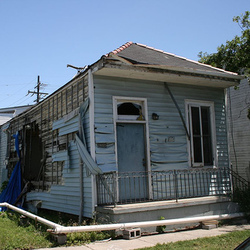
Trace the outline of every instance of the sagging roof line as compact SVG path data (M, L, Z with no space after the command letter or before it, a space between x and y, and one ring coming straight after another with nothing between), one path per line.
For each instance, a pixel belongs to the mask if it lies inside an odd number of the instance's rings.
M109 56L111 54L117 54L122 51L129 47L133 44L137 45L141 47L145 48L161 53L175 57L189 62L194 63L197 65L201 65L207 67L221 72L230 74L236 76L239 74L233 72L227 71L223 69L217 68L207 64L201 63L200 62L185 58L186 57L179 56L175 54L163 51L164 50L157 49L153 47L148 46L140 43L134 43L130 41L131 42L128 42L116 49L112 51L105 55L105 56Z

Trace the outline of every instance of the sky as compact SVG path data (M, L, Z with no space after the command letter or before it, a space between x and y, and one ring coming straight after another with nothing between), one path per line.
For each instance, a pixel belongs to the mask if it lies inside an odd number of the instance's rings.
M79 67L94 63L107 53L130 41L143 44L193 60L198 60L199 51L214 53L220 45L240 34L241 30L237 23L232 21L233 17L250 10L250 0L244 0L155 0L40 0L0 0L0 108L35 104L36 96L27 95L29 90L34 92L39 74L43 87L40 91L50 94L71 80L76 73L75 69L67 67L67 63Z

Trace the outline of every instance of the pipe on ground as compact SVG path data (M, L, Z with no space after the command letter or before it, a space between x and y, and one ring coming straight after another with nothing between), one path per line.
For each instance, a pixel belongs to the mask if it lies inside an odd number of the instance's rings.
M152 221L134 222L125 223L111 224L96 225L78 226L73 226L65 227L47 220L21 209L7 203L0 203L0 207L5 207L9 208L26 216L42 223L48 226L54 228L46 230L52 232L56 234L64 234L76 232L98 231L115 230L122 230L134 228L139 227L139 228L144 227L149 227L169 225L180 224L200 222L204 221L213 220L219 220L230 219L239 217L243 217L245 215L242 213L238 213L228 214L216 215L204 216L184 218L172 219Z
M63 226L60 225L55 223L41 217L35 215L31 213L17 207L12 205L5 202L4 203L0 203L0 207L5 207L17 212L26 216L32 219L48 226L49 227L55 228L59 228Z
M204 221L213 220L219 220L235 218L244 216L244 214L242 213L236 213L232 214L224 214L220 215L202 216L198 217L182 218L175 219L161 220L154 221L134 222L125 223L111 224L98 225L80 226L62 227L56 228L52 231L58 234L63 234L77 232L97 231L116 230L122 230L134 228L149 227L168 225L191 223Z

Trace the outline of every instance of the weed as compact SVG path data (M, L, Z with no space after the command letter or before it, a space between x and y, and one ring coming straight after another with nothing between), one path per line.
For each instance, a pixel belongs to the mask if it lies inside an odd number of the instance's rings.
M159 233L164 233L165 229L166 229L166 225L162 225L164 226L158 226L156 227L156 231ZM161 216L160 219L161 220L165 220L165 217Z

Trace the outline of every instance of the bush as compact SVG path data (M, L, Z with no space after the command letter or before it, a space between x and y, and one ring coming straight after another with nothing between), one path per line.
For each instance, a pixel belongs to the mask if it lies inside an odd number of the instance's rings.
M248 189L242 190L238 188L237 187L234 191L233 201L238 203L240 208L241 212L245 213L246 218L249 222L250 220L250 213L249 215L250 209L250 186Z

